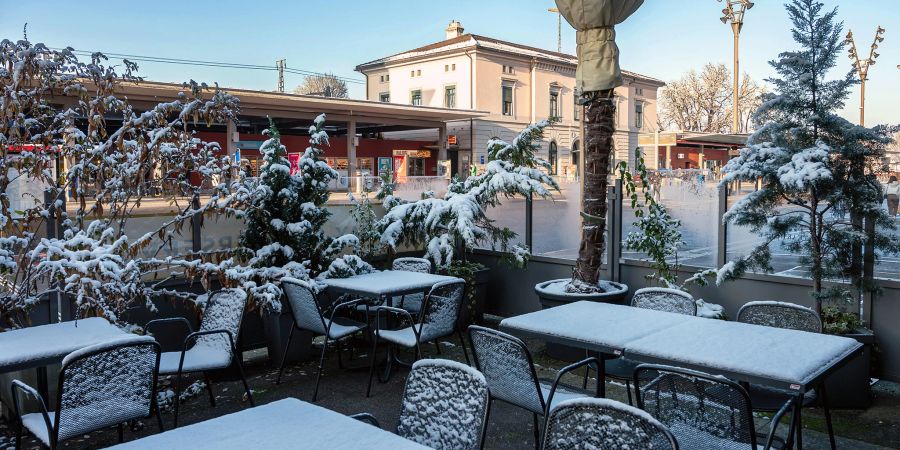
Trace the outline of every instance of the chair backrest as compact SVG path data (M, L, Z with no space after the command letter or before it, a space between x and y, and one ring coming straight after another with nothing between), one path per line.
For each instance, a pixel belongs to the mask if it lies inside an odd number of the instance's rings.
M293 317L296 323L299 328L320 334L324 334L326 330L326 326L325 321L318 303L317 297L310 287L302 281L293 279L281 279L282 288L290 306Z
M665 426L649 414L641 410L610 399L587 397L567 400L559 403L550 413L547 419L542 448L546 450L566 450L580 448L588 448L600 450L637 449L665 449L678 450L678 443Z
M689 294L680 290L665 288L643 288L636 291L632 299L631 305L635 307L695 316L697 311L697 307L695 299Z
M210 294L200 324L199 331L226 330L230 332L236 347L243 315L247 302L246 292L240 289L231 288L215 291ZM194 346L203 346L226 352L230 355L232 354L232 342L223 334L213 334L198 337Z
M424 342L440 337L452 334L455 329L464 298L465 288L465 282L461 280L442 281L434 285L428 294L423 304L421 315L421 332L420 341Z
M739 311L737 317L738 322L818 333L822 333L822 323L820 317L814 310L797 304L772 301L755 301L745 304Z
M397 434L425 446L437 449L479 449L482 440L487 412L488 394L487 382L482 374L475 369L460 363L448 360L420 360L413 365L406 382L398 425Z
M713 448L756 449L756 435L749 395L740 385L725 378L673 367L653 365L639 365L635 372L635 388L637 395L638 406L665 425L683 448Z
M505 333L488 328L472 325L468 330L474 353L476 366L482 373L487 381L491 396L534 412L543 413L545 404L531 355L526 346L520 339Z
M392 264L392 270L399 270L424 273L430 273L432 268L431 263L428 259L415 257L401 257L394 260Z
M152 336L129 335L99 344L83 348L67 355L63 360L59 378L58 403L51 442L58 442L96 430L134 419L149 417L156 393L156 384L159 364L160 346Z

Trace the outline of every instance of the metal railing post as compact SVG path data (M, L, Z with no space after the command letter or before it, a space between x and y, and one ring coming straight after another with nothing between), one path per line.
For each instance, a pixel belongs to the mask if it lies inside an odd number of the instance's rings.
M525 209L525 243L529 250L533 251L533 201L532 194L529 193L526 198Z
M201 235L202 219L202 215L198 214L191 215L192 241L192 253L199 253L202 248ZM199 194L194 193L191 202L191 208L196 211L200 209L200 203Z
M717 234L716 263L717 267L721 267L725 265L727 261L727 225L723 220L724 215L728 209L728 188L727 184L721 184L718 189L718 195Z
M621 259L622 249L621 245L623 224L622 191L623 186L622 179L617 178L613 186L608 189L608 204L609 218L607 226L608 234L607 259L611 281L621 281Z

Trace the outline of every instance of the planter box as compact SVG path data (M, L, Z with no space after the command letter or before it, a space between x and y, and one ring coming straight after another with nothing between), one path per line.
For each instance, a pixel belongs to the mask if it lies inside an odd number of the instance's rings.
M568 281L568 279L559 279L546 281L535 285L535 292L538 296L543 309L551 308L578 301L591 301L616 304L624 304L629 291L628 286L622 283L610 282L617 290L598 294L587 294L565 293L559 292L550 286L559 282ZM585 350L574 347L547 342L545 348L546 356L559 360L569 362L585 359Z
M260 321L268 354L269 364L273 367L278 367L281 363L291 330L293 326L293 320L285 304L281 314L271 314L263 316ZM287 355L287 363L310 360L313 337L312 332L296 329Z
M865 409L872 405L872 395L870 381L870 368L872 348L875 342L875 336L871 331L862 329L850 334L846 334L841 336L852 338L864 345L863 352L844 366L830 375L825 382L829 406L833 409Z

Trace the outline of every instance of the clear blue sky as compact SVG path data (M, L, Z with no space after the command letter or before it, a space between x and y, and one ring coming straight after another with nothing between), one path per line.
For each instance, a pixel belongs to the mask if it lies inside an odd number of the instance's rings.
M266 65L274 65L275 59L286 58L288 67L316 71L330 71L342 76L362 79L362 75L353 71L356 64L443 39L444 29L451 18L461 21L466 31L548 49L556 49L556 15L545 10L554 5L552 0L474 0L440 1L402 0L380 1L358 0L250 2L244 0L123 2L52 0L0 0L0 30L3 38L20 38L23 24L27 21L30 39L56 47L66 45L82 50ZM647 0L632 18L617 28L622 67L668 81L707 62L731 63L731 29L719 21L721 4L714 0ZM858 38L857 44L866 54L877 24L887 28L877 64L871 69L867 89L867 124L900 122L900 20L900 0L824 0L828 6L839 6L839 16ZM754 8L748 12L742 38L742 69L758 80L773 74L767 63L780 52L793 46L782 0L757 0ZM173 65L143 62L140 73L148 79L179 82L191 78L233 87L275 89L275 72ZM574 31L563 21L563 51L575 53ZM854 122L858 116L858 92L853 93L843 114ZM290 88L301 82L301 75L287 75L286 86ZM364 96L361 85L351 84L351 97ZM850 68L849 59L843 58L841 72Z

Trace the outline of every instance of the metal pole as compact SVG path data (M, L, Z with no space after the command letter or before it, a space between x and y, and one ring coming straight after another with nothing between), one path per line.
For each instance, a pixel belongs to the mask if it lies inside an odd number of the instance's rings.
M865 126L865 88L866 84L865 81L866 81L864 77L861 82L861 90L860 117L859 122L860 126Z
M740 133L740 105L739 92L740 88L739 53L739 38L742 22L733 22L732 24L734 39L733 43L734 47L733 52L734 75L733 94L733 118L732 133Z

